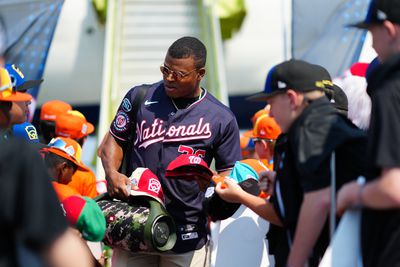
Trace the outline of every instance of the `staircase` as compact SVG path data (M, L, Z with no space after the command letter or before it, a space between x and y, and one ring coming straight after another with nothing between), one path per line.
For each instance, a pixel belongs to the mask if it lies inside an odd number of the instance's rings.
M214 15L214 11L211 0L113 0L108 2L108 8L106 30L106 38L105 57L103 69L103 84L101 102L99 130L99 143L108 129L111 121L123 97L129 89L136 85L156 82L162 79L159 67L164 61L166 51L173 41L183 36L195 36L202 40L207 47L208 52L207 65L207 74L203 85L226 105L228 97L226 91L226 85L222 52L222 45L218 21ZM102 173L101 164L98 164L97 173Z

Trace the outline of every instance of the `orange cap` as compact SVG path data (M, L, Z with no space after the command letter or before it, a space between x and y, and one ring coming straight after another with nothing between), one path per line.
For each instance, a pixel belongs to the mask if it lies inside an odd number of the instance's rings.
M72 109L71 105L65 102L58 100L54 100L46 102L42 106L40 116L40 120L55 121L57 118L57 116L68 111Z
M80 111L72 110L58 116L56 120L55 134L58 136L68 137L74 139L81 138L90 134L94 132L94 127L92 123L87 122L85 117Z
M269 115L264 114L258 118L254 125L254 127L250 137L253 138L271 139L273 140L277 139L281 132L281 130L279 126L273 118L269 117Z
M267 105L266 107L256 112L251 119L251 120L253 124L254 125L258 118L263 115L269 115L270 109L270 105Z
M51 140L47 147L43 148L42 151L45 152L50 152L62 157L71 161L80 169L84 171L89 171L88 167L85 166L81 161L81 152L82 150L80 145L74 140L69 138L57 137Z
M6 69L2 68L0 68L0 101L17 102L22 102L29 101L33 98L30 94L19 92L13 90L13 84L12 84L10 76Z
M220 183L219 182L223 183L221 184L221 188L225 189L226 187L226 185L224 181L226 177L227 176L222 176L218 174L214 174L211 179L212 179L212 181L216 184Z

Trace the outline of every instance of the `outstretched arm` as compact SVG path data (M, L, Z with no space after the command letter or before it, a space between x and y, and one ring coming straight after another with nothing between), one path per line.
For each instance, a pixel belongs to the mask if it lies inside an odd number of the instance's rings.
M228 202L241 203L249 208L261 217L270 222L281 227L282 223L277 215L273 206L268 200L252 195L244 191L240 186L230 179L226 178L223 185L222 183L218 183L215 190L223 200L228 201Z

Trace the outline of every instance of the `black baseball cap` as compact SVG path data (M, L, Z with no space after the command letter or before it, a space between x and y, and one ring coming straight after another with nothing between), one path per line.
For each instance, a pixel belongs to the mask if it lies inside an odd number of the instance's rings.
M327 87L332 88L333 84L330 76L327 70L321 66L313 64L300 60L293 60L286 61L275 66L270 70L267 76L264 91L253 95L247 98L247 100L254 101L265 101L270 97L280 93L284 93L286 90L291 89L300 92L305 92L317 90L324 91Z
M347 26L363 29L368 29L371 25L378 24L382 24L386 19L396 24L400 24L400 1L396 0L372 0L369 6L366 18L362 21L352 24Z

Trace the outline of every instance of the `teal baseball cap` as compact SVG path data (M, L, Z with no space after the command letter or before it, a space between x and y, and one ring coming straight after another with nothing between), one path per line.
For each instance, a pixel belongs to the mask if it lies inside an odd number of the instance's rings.
M229 175L229 177L236 181L238 183L248 179L254 179L258 181L259 177L259 174L249 165L245 163L238 161L237 161L234 166L234 167Z

